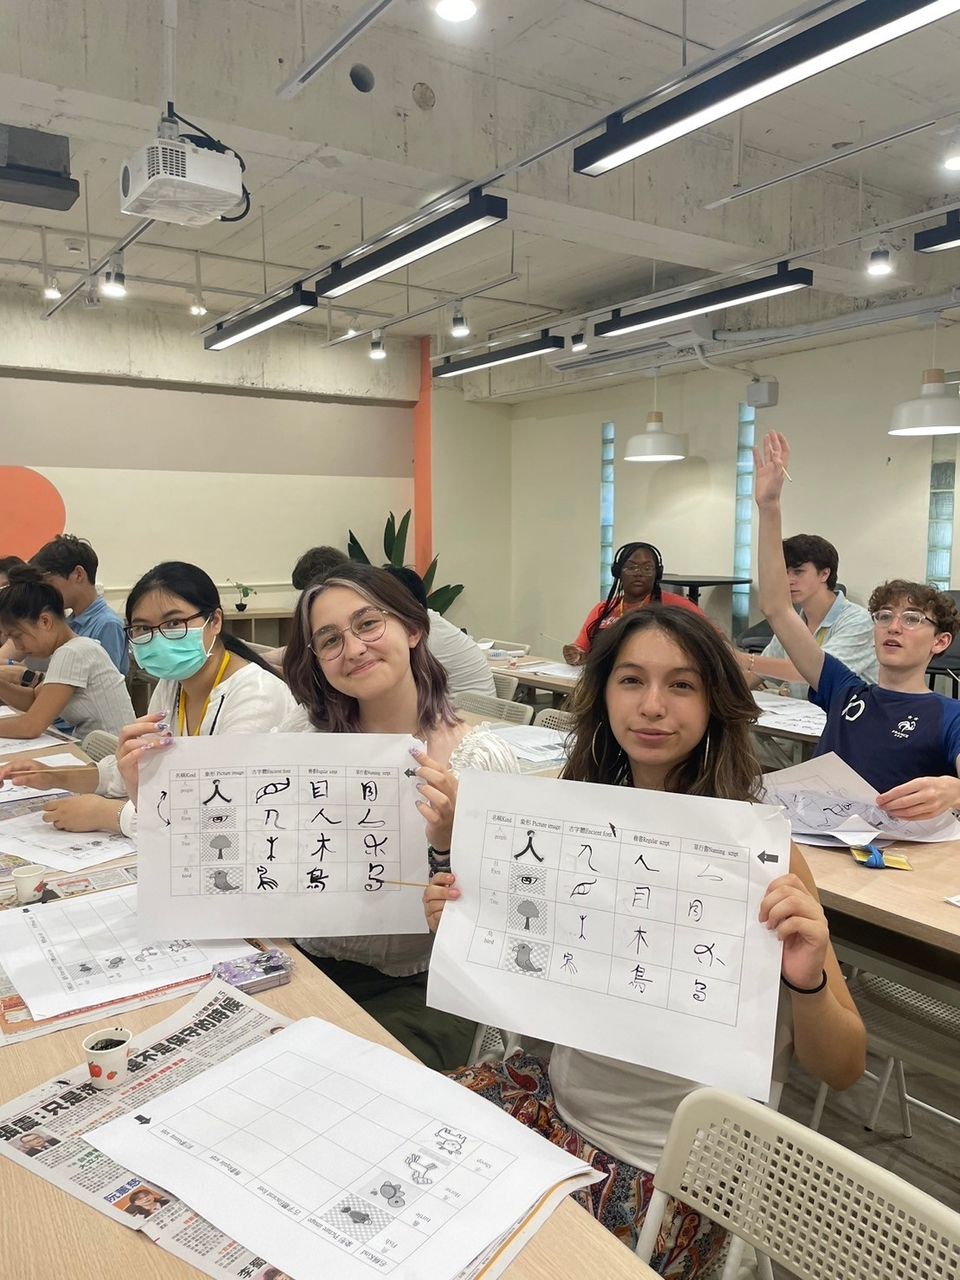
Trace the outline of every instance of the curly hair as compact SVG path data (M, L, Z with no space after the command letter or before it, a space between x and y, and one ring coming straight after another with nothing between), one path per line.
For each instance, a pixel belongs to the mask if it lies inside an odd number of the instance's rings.
M702 677L709 710L707 732L688 757L676 766L666 780L666 791L742 801L757 800L760 769L749 728L760 714L730 646L707 620L679 606L652 605L628 614L602 634L590 652L573 696L571 711L575 718L568 761L560 776L567 779L617 785L631 779L629 759L612 732L607 711L606 686L621 650L631 637L646 630L659 630L680 647Z
M912 605L933 619L938 634L947 633L954 639L960 629L960 617L953 599L948 595L929 585L900 579L892 579L876 587L869 598L868 612L872 615L881 609L903 604Z

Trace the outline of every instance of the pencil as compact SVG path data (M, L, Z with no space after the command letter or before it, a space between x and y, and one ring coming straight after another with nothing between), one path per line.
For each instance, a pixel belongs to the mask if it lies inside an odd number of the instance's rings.
M384 884L396 885L404 887L413 887L423 889L430 887L427 883L417 882L410 882L399 880L383 880Z
M781 464L779 464L782 472L787 481L792 482L792 478L786 468Z

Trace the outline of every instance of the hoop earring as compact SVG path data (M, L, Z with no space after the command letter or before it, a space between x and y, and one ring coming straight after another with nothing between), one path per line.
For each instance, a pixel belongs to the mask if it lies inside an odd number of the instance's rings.
M704 747L702 763L702 770L705 774L709 763L710 755L710 734L708 729L704 739Z
M600 762L597 757L596 750L596 743L597 735L602 726L602 723L598 723L592 735L590 752L594 764L599 770L600 766Z

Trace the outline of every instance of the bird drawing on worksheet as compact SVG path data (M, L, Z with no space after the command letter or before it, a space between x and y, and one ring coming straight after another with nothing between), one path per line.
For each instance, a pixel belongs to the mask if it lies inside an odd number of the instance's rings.
M223 869L218 869L213 871L213 885L214 889L220 892L228 892L237 891L239 887L231 882L229 878L229 872Z
M531 954L531 947L525 943L517 943L515 953L515 961L517 968L524 972L535 973L542 972L542 968L539 968L532 963Z

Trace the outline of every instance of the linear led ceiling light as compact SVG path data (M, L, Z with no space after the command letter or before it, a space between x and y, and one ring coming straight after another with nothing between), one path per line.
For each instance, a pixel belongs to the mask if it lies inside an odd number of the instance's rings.
M507 216L507 203L504 198L475 192L464 205L345 265L335 263L329 274L316 282L316 291L319 297L339 297L392 272L505 220Z
M208 350L222 350L313 309L317 306L317 295L297 285L289 294L276 300L264 307L232 322L220 325L204 338L204 347Z
M705 294L626 315L615 309L611 318L596 325L593 330L596 337L613 337L739 305L811 287L813 283L813 272L806 268L789 268L788 263L782 263L776 274L724 288L720 288Z
M565 343L564 337L550 335L549 330L543 329L539 338L529 342L500 348L475 356L453 361L450 357L446 357L441 364L433 366L433 377L448 377L459 376L487 368L526 359L555 351L563 350Z
M578 146L574 153L574 171L595 177L829 69L959 11L960 0L867 0L857 5L779 43L625 122L620 116L612 116L605 133Z
M960 248L960 210L953 210L946 215L945 225L918 232L914 237L914 248L916 252L925 253L931 253Z

